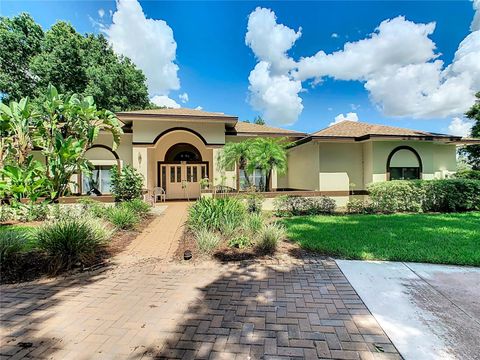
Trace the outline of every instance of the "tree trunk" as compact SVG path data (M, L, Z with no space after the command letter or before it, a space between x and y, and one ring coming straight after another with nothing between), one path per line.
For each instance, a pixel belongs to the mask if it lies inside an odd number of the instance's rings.
M271 169L267 171L266 175L266 179L265 190L266 192L270 191L270 181L272 173L272 170Z

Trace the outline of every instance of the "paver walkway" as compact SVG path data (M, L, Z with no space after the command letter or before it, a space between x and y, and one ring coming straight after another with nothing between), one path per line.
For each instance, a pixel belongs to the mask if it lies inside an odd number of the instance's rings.
M172 247L161 241L168 232L168 239L173 245L178 233L173 227L182 222L173 212L185 216L185 204L170 204L164 214L152 224L151 228L131 244L125 253L116 258L117 266L101 273L1 287L0 333L2 358L98 359L192 358L256 359L323 358L350 359L400 359L399 354L334 262L329 260L285 258L241 263L218 264L206 262L199 265L168 262L164 252L157 250L156 246L162 247L167 254L173 253Z

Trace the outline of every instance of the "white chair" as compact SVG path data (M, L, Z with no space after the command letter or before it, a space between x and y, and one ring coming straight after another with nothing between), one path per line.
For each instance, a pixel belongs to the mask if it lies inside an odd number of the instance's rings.
M153 194L154 202L157 202L157 199L160 198L160 201L165 202L166 200L166 194L165 190L161 187L155 187L153 191Z

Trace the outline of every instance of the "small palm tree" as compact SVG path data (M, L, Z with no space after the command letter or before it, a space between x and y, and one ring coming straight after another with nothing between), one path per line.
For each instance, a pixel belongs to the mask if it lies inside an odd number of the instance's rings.
M270 181L273 169L276 169L279 174L285 174L287 167L287 158L286 147L287 145L284 139L266 138L258 138L249 143L250 155L250 161L248 162L247 169L250 173L255 169L262 169L266 174L265 185L266 191L270 191Z
M232 142L225 144L223 151L220 158L220 166L224 169L235 168L237 165L241 173L243 173L247 187L251 187L251 183L247 173L247 167L249 162L251 149L251 141L249 140L239 142Z

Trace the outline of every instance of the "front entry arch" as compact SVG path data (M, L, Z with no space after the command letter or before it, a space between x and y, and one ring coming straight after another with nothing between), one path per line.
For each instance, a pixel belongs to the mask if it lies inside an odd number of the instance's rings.
M158 161L157 166L157 186L162 187L165 191L167 199L195 199L200 197L201 184L201 179L208 178L208 161L203 161L201 153L194 145L187 143L178 143L171 146L166 152L164 161Z

